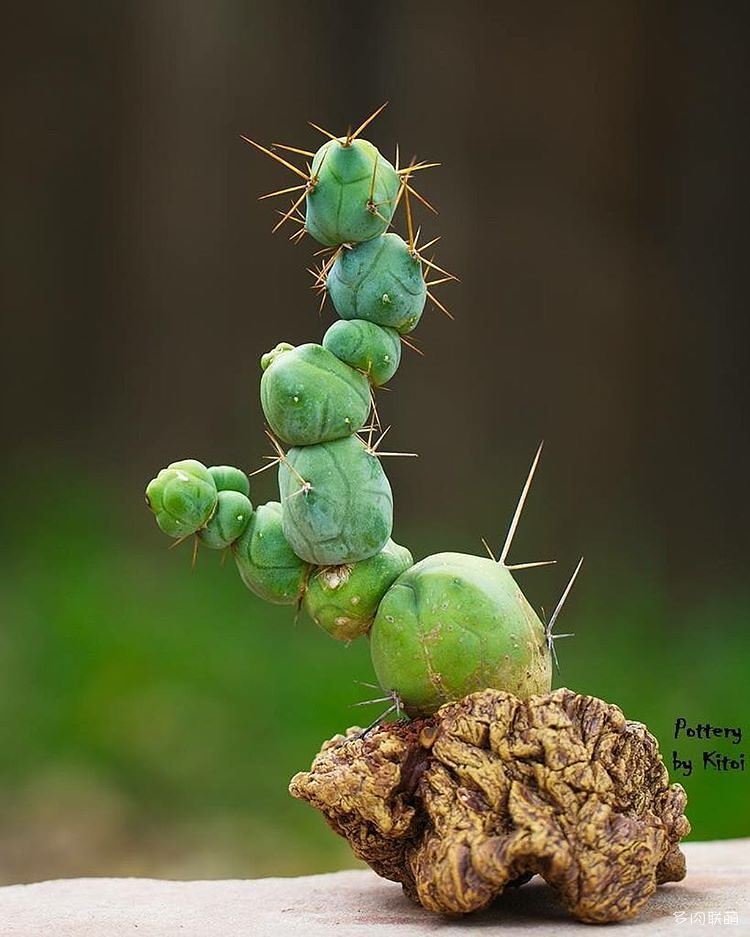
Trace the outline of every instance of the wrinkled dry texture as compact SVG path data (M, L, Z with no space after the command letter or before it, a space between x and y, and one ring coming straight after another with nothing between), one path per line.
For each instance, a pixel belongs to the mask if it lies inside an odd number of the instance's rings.
M564 689L522 701L501 691L485 690L444 706L431 718L385 724L363 736L355 728L326 742L309 770L293 777L289 791L319 809L335 831L348 840L355 854L382 876L401 883L409 896L431 911L464 914L487 906L508 886L536 872L555 888L572 915L586 922L608 922L634 916L660 883L683 879L686 865L677 843L691 829L683 812L687 798L680 784L671 785L655 739L642 724L626 721L619 707Z

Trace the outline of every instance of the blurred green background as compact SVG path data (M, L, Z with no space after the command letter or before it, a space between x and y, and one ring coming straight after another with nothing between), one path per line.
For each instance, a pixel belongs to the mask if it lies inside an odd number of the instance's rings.
M437 259L463 278L441 294L457 317L453 324L429 310L416 334L426 358L409 355L379 406L396 448L417 450L421 459L389 462L397 509L396 537L418 556L447 549L481 551L480 536L499 545L536 444L545 437L545 456L512 554L516 561L559 557L560 566L518 574L533 604L550 609L581 552L587 560L566 612L557 683L605 697L651 727L668 761L674 748L699 762L703 744L672 740L675 718L750 729L746 382L748 338L744 274L748 150L746 8L705 3L316 5L159 1L14 5L2 39L9 76L0 90L9 140L1 158L4 335L0 351L5 403L0 498L0 881L89 874L195 877L297 874L352 866L352 855L315 814L285 792L290 775L306 768L324 737L378 713L351 708L372 678L366 643L341 646L291 611L267 607L244 589L230 561L203 552L193 573L188 545L170 552L142 503L142 488L160 466L186 456L256 468L266 450L257 395L258 355L280 340L317 340L324 329L305 272L313 248L270 235L273 212L255 196L288 183L285 175L239 142L238 133L310 147L318 139L305 120L343 129L389 97L393 103L372 129L374 143L445 163L421 182L442 215L420 215L427 237L444 234ZM748 773L707 774L699 765L685 783L695 838L750 836ZM271 473L256 478L255 502L275 497ZM716 744L730 755L747 747Z

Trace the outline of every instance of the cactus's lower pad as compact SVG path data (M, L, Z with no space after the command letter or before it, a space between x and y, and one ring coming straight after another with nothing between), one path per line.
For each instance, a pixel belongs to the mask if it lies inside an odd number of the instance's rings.
M627 721L617 706L562 689L524 700L496 690L481 691L444 706L431 718L385 724L363 736L354 729L325 743L310 768L291 779L290 792L320 810L332 828L348 840L354 852L383 877L401 883L408 896L436 913L466 913L486 907L509 886L538 873L553 887L572 915L586 922L610 922L630 917L640 910L659 884L684 878L686 864L677 843L691 829L683 811L687 800L681 785L671 785L654 737L639 723Z

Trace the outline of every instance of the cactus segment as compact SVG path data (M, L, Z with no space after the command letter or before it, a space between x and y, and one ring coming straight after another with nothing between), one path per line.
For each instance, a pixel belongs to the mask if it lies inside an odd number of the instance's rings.
M326 289L341 319L364 319L379 325L393 328L402 333L411 332L419 322L425 305L427 289L420 259L400 236L392 232L349 249L341 250L327 275Z
M267 421L275 435L290 445L305 446L349 436L365 424L371 406L370 387L366 377L350 367L321 345L310 343L279 353L262 374L260 389L261 403Z
M278 476L284 534L295 553L306 562L322 566L338 565L360 561L375 555L384 547L392 532L393 512L392 490L379 460L357 435L328 442L290 449L280 463Z
M392 328L382 327L365 320L355 319L353 320L338 320L330 326L323 338L323 346L346 364L364 373L375 387L381 386L389 381L397 371L401 358L401 342L398 332Z
M198 532L201 543L208 548L219 550L227 548L240 537L250 520L253 512L252 504L246 495L236 490L220 490L215 512L204 528Z
M172 463L148 483L146 490L146 501L155 516L158 527L170 537L181 539L191 535L206 525L216 509L218 497L215 482L207 467L197 460L188 459Z
M322 567L310 575L304 598L304 607L312 620L336 640L349 641L368 632L382 597L399 575L413 564L413 558L409 550L389 539L383 550L368 559L352 564Z
M207 469L212 477L219 492L224 491L233 491L238 492L248 497L250 493L250 484L247 475L241 470L232 466L221 465L223 466L212 466Z
M431 714L444 703L485 688L501 689L523 699L550 691L552 669L551 656L545 628L505 566L490 559L455 553L443 553L425 558L401 575L382 599L370 632L371 656L382 689L396 693L410 715Z
M282 529L282 511L280 502L268 502L255 510L243 534L234 544L232 549L238 571L245 585L260 598L273 604L284 605L294 605L299 601L304 591L310 567L296 555L285 538Z
M306 213L305 228L310 235L325 246L337 246L344 243L358 243L376 237L386 231L394 213L400 186L400 179L394 167L378 152L377 148L366 140L360 139L347 143L345 138L328 140L315 154L312 163L311 182L306 195Z

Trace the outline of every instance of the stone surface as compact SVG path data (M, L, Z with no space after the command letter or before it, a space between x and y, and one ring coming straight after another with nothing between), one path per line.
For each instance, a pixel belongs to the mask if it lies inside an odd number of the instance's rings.
M552 896L552 890L538 879L501 897L490 909L455 921L420 909L403 895L399 886L381 879L367 869L296 878L271 878L254 880L178 882L141 879L76 879L0 887L0 936L7 937L226 937L329 937L333 934L369 937L411 937L433 933L446 937L494 928L505 935L520 931L527 935L594 934L592 926L572 921ZM684 844L689 874L683 882L661 886L638 918L609 928L607 932L622 929L630 936L704 932L701 924L690 924L690 915L703 911L708 927L710 914L719 914L719 933L750 936L750 839ZM737 913L737 924L731 925L725 914ZM674 916L681 911L683 923Z

